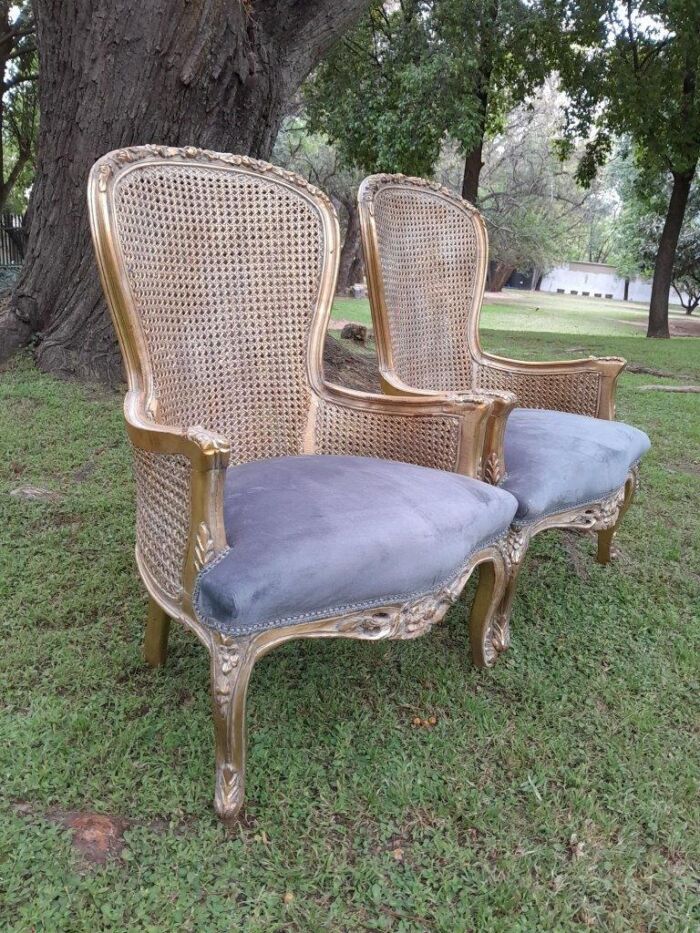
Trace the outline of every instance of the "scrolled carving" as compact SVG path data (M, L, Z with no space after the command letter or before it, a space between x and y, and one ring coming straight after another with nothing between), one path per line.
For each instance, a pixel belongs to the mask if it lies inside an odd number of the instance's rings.
M483 645L483 650L484 660L487 667L493 666L501 654L510 647L511 641L510 628L508 614L503 612L498 612L494 617L492 624L489 627L484 638Z
M109 163L105 162L100 165L98 176L98 188L101 193L106 192L109 179L111 178L113 172L112 167Z
M483 474L484 481L492 485L497 485L503 477L503 469L498 454L493 450L486 459L484 463Z
M512 527L507 534L501 541L499 547L504 559L508 573L522 561L527 551L529 540L531 536L531 532L528 526L521 527Z
M454 192L445 186L433 181L423 178L403 175L399 173L393 174L382 173L372 176L363 183L363 189L371 213L373 213L373 201L378 191L387 184L406 184L431 191L446 197L454 202L458 200ZM472 213L478 213L476 208L468 201L459 199L459 203L462 208Z
M108 180L115 171L127 164L150 159L178 159L205 163L242 167L282 179L310 193L314 199L319 200L334 214L335 210L331 200L326 194L303 178L290 171L250 157L236 154L222 153L191 146L183 147L175 147L155 145L123 148L109 153L103 157L99 164L99 191L106 191Z
M209 528L205 522L201 522L199 525L195 542L195 568L198 573L207 563L209 563L215 555L214 541Z
M573 527L595 532L609 529L616 524L625 496L625 487L623 487L614 494L608 498L583 509L569 520L568 524Z
M228 819L237 814L242 804L244 795L244 780L242 772L229 763L225 763L217 769L215 793L215 810L223 819Z
M423 596L399 606L367 611L344 617L337 627L338 634L372 640L389 639L407 640L417 638L428 631L443 619L449 609L456 601L473 568L472 565L450 583L435 593Z
M225 715L235 684L235 674L241 663L240 643L232 636L218 635L213 643L214 671L212 682L212 691L214 700L221 714Z
M229 456L231 449L228 439L197 425L188 429L187 434L187 438L197 444L201 451L206 455L213 458L216 466L221 467L227 466Z

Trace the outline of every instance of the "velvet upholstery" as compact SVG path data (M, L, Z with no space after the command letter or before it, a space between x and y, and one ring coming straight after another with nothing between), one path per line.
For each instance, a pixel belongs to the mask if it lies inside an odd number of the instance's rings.
M350 456L297 456L256 461L229 468L226 479L224 511L229 550L200 573L195 594L195 608L200 619L214 628L236 634L328 617L359 609L399 602L434 591L454 578L473 552L507 531L518 505L508 492L460 475L397 462Z
M509 416L506 427L504 450L507 475L501 486L513 494L519 502L515 524L528 524L550 514L605 498L623 485L629 470L650 447L650 440L644 432L623 423L556 411L529 409L515 409Z

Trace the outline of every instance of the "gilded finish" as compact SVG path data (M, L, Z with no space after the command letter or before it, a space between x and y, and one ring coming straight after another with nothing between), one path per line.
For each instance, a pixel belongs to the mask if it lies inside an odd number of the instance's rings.
M466 328L449 352L460 355L473 383L458 387L475 394L490 390L492 408L484 439L484 451L478 474L483 480L497 486L506 477L507 465L502 454L506 422L511 410L516 406L572 411L604 419L614 419L616 382L627 363L618 356L549 362L529 362L509 359L484 352L479 339L479 324L488 260L488 237L483 217L475 207L441 185L423 179L381 174L367 177L360 186L358 201L368 286L383 392L397 397L419 394L428 397L446 387L439 359L434 359L429 375L430 386L408 385L398 370L397 358L401 349L393 338L377 222L377 197L379 193L423 193L434 206L431 235L440 225L435 205L447 209L449 217L461 219L460 235L473 237L476 264ZM494 622L498 634L492 641L496 655L510 644L509 621L519 572L531 538L539 532L554 528L567 528L597 532L598 538L597 562L609 563L613 538L632 500L638 479L638 468L633 468L623 486L606 499L583 508L562 511L527 526L512 527L502 552L508 569L506 592ZM422 373L430 368L423 360ZM411 281L411 269L406 273Z
M325 382L322 371L323 343L334 293L339 252L337 219L330 200L302 179L286 171L249 158L197 149L147 146L112 151L93 166L88 187L88 206L100 275L123 354L128 383L124 412L129 440L151 469L160 470L151 486L144 484L140 495L148 500L148 490L163 487L169 512L143 510L148 549L137 534L136 561L150 598L144 653L153 667L165 662L169 619L180 621L202 642L211 656L211 686L216 745L215 809L222 819L233 820L243 803L245 779L245 696L253 664L271 649L293 638L342 637L370 640L414 638L433 627L457 598L474 569L480 566L480 580L471 616L470 637L475 664L492 664L502 620L494 621L506 588L508 570L500 541L475 554L456 579L440 591L411 602L238 637L223 635L200 623L192 606L199 571L227 551L223 512L224 481L232 450L231 439L200 425L164 425L140 307L134 297L115 208L115 191L121 180L144 167L181 166L185 171L201 166L254 179L263 178L291 191L318 212L324 248L319 288L305 351L309 401L307 425L297 453L353 453L399 459L477 476L482 469L482 447L493 432L491 421L514 404L514 397L486 391L390 397L351 390ZM185 524L186 541L180 571L169 556L169 575L175 572L176 584L169 585L157 556L175 536L175 529L162 517L169 513ZM488 467L497 475L502 449Z
M487 389L509 389L518 396L518 405L526 407L557 408L556 399L549 396L556 391L547 377L563 377L563 384L570 383L580 377L587 377L595 388L594 410L582 412L606 419L614 419L616 382L627 362L621 358L610 357L544 362L519 361L495 355L482 350L479 334L479 321L484 292L488 259L488 237L483 217L475 207L443 186L423 179L398 175L377 174L366 178L361 184L358 197L362 238L380 369L384 390L394 394L415 394L416 388L403 382L395 364L396 347L392 345L386 296L375 214L375 202L379 192L412 190L426 193L468 218L470 234L474 236L480 261L477 268L471 297L472 311L469 316L463 346L455 347L455 353L467 354L473 366L475 385L460 387L466 392ZM435 372L436 383L440 383L440 373Z

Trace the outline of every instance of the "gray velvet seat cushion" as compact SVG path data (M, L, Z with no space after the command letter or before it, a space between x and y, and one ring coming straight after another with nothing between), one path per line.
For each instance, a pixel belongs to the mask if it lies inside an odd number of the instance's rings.
M230 468L226 477L225 522L230 551L200 573L194 603L200 620L219 630L239 634L401 601L433 591L456 576L474 551L506 531L518 506L511 494L460 475L394 462L360 457L300 456L253 462Z
M650 447L650 441L645 433L624 423L547 410L515 409L508 418L504 448L507 476L502 485L519 500L515 524L528 524L550 514L599 500L612 493L624 483L630 467L637 462Z

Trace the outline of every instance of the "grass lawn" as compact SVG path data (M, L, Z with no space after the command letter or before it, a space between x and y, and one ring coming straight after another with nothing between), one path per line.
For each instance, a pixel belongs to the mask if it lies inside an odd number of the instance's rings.
M619 537L620 558L610 568L595 565L593 539L550 533L534 540L513 616L513 647L493 671L470 667L463 605L429 637L407 643L298 642L280 648L256 667L249 695L248 797L243 825L229 837L212 813L213 751L206 654L193 637L174 627L168 667L153 673L139 655L146 604L133 562L133 489L118 397L40 375L25 357L0 375L0 606L0 928L4 931L246 930L257 931L402 931L697 930L700 919L698 892L698 656L700 625L700 396L638 391L645 383L700 383L700 341L687 338L663 342L597 331L600 322L590 314L587 333L519 334L500 326L515 311L488 309L485 344L509 353L546 357L617 353L673 376L623 375L619 395L618 416L647 430L654 445L642 469L642 488ZM92 864L76 849L66 823L73 811L106 813L123 829L124 846L102 864ZM9 494L29 483L55 491L55 501L34 503ZM437 717L434 729L412 727L413 717Z
M642 304L509 289L497 294L489 293L483 307L481 323L482 328L521 332L547 332L592 335L645 335L649 307ZM355 321L371 326L371 315L368 300L337 297L334 303L333 319ZM672 320L686 323L688 319L680 306L672 306L670 314Z

